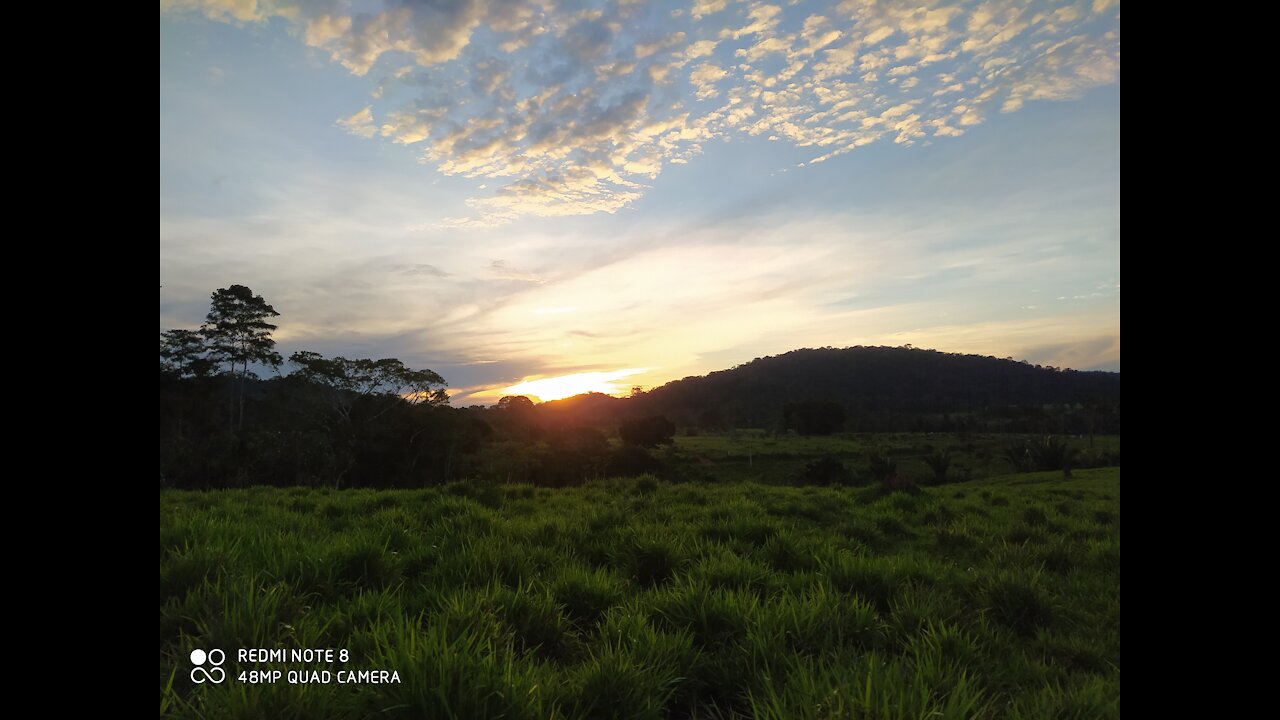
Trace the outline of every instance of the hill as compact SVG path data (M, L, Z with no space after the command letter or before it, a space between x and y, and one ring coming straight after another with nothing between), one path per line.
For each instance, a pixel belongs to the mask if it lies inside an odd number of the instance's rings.
M903 347L861 347L804 349L754 360L730 369L671 382L630 400L610 404L631 415L661 412L683 426L716 427L786 427L788 407L811 401L837 404L845 413L845 429L857 431L950 430L978 429L1023 432L1089 432L1119 432L1120 373L1048 368L1014 360Z

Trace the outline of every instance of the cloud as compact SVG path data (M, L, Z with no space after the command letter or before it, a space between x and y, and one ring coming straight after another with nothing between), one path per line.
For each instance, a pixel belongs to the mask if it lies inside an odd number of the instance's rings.
M636 57L642 59L677 47L684 43L686 36L684 32L678 32L664 38L650 42L640 42L635 45L634 52Z
M695 0L693 7L691 10L691 16L696 20L719 12L725 9L728 4L728 0Z
M714 84L728 75L725 70L710 63L702 63L694 69L690 76L690 81L696 89L696 98L701 99L706 99L714 97L719 93Z
M372 106L367 106L361 110L346 118L337 120L337 124L342 127L348 132L359 137L372 138L377 131L373 123Z
M715 40L702 40L689 44L685 50L684 55L686 60L693 60L712 55L719 42Z
M415 263L417 264L397 264L390 267L392 272L404 275L411 276L446 277L450 274L431 264Z
M239 23L260 22L275 14L290 15L296 13L296 9L290 4L268 2L259 2L255 0L160 0L160 11L198 11L208 18L214 20Z
M464 214L440 221L446 227L491 227L520 218L616 213L638 200L668 165L689 163L709 140L762 135L815 151L808 164L829 160L872 143L889 140L902 145L961 135L996 112L1016 112L1030 102L1069 100L1119 79L1119 21L1114 2L1096 0L1090 9L1065 1L1033 6L1011 0L947 3L927 0L907 5L886 0L848 0L816 13L795 3L696 1L687 13L652 13L635 3L495 0L388 0L357 12L345 2L297 3L267 0L165 0L161 12L200 14L210 20L241 25L282 21L295 27L299 39L358 77L382 67L370 89L374 103L337 122L349 134L406 145L442 174L487 180L492 189L467 199Z

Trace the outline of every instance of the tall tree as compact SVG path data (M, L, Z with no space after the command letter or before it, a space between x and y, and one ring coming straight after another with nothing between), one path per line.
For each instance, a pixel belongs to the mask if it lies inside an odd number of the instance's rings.
M210 357L217 362L227 362L228 374L236 380L239 426L243 427L244 394L245 382L248 377L256 375L249 369L251 363L278 367L282 362L281 356L274 350L275 342L271 334L278 326L267 322L268 318L278 317L279 313L259 295L254 295L251 289L241 284L215 290L211 296L211 308L201 329L208 343Z
M204 336L198 331L182 329L161 332L159 352L162 369L174 373L180 378L205 377L212 369L213 363L206 356L207 347Z
M184 436L185 394L183 390L186 380L193 378L206 378L214 368L214 363L208 359L205 339L199 331L179 329L161 332L159 350L161 377L161 392L163 397L166 375L175 380L172 384L174 400L174 435L180 442Z
M333 416L334 447L339 456L339 466L336 481L339 488L342 479L355 463L356 430L358 425L371 423L398 406L423 404L433 406L446 405L449 400L443 378L431 370L412 370L396 359L349 359L341 357L327 358L312 351L300 351L291 355L290 362L298 366L294 376L326 389ZM357 406L365 408L360 418L355 418ZM425 430L421 429L410 437L411 443Z

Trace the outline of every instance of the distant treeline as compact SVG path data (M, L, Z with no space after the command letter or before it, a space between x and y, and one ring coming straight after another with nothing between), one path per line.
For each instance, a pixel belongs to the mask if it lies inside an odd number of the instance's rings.
M669 442L676 433L761 428L779 433L824 434L840 431L1003 431L1021 433L1119 433L1119 375L1039 368L1012 361L901 348L865 348L801 350L698 378L687 378L625 399L593 394L537 405L522 397L509 397L492 407L451 408L443 378L429 370L414 370L393 359L351 359L301 351L286 360L274 351L275 310L247 287L237 285L215 291L205 325L160 333L160 485L193 488L259 485L316 485L332 487L418 487L469 478L519 481L559 487L585 479L656 471L661 464L649 451ZM273 377L262 380L254 369L274 368Z
M1094 431L1118 433L1120 382L1119 373L1081 372L1036 366L1008 359L894 347L856 347L795 350L779 356L758 359L732 369L672 382L648 393L653 410L715 426L716 421L732 425L763 426L786 424L785 409L810 400L837 404L844 412L843 429L857 432L982 430L1027 433L1086 433L1090 422L1105 424Z
M797 350L698 377L689 377L622 400L598 394L543 404L548 411L587 418L590 422L607 423L622 417L661 414L682 427L712 431L746 427L821 435L840 430L851 432L957 432L970 431L1042 434L1120 434L1120 374L1066 370L985 356L955 354L907 347L853 347Z

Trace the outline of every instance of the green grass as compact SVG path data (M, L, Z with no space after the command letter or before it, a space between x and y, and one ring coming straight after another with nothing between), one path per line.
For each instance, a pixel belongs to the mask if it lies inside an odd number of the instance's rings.
M873 488L798 488L749 482L674 484L662 481L604 481L550 491L523 485L398 491L266 489L160 493L160 689L163 718L966 718L1119 717L1120 469L1102 469L1009 475L878 498ZM398 670L400 685L242 685L236 648L346 648L350 661L305 668ZM226 649L229 683L193 685L188 654L196 647ZM722 438L680 438L682 447L702 442L710 453ZM805 438L808 445L860 441ZM255 669L304 669L288 663Z

